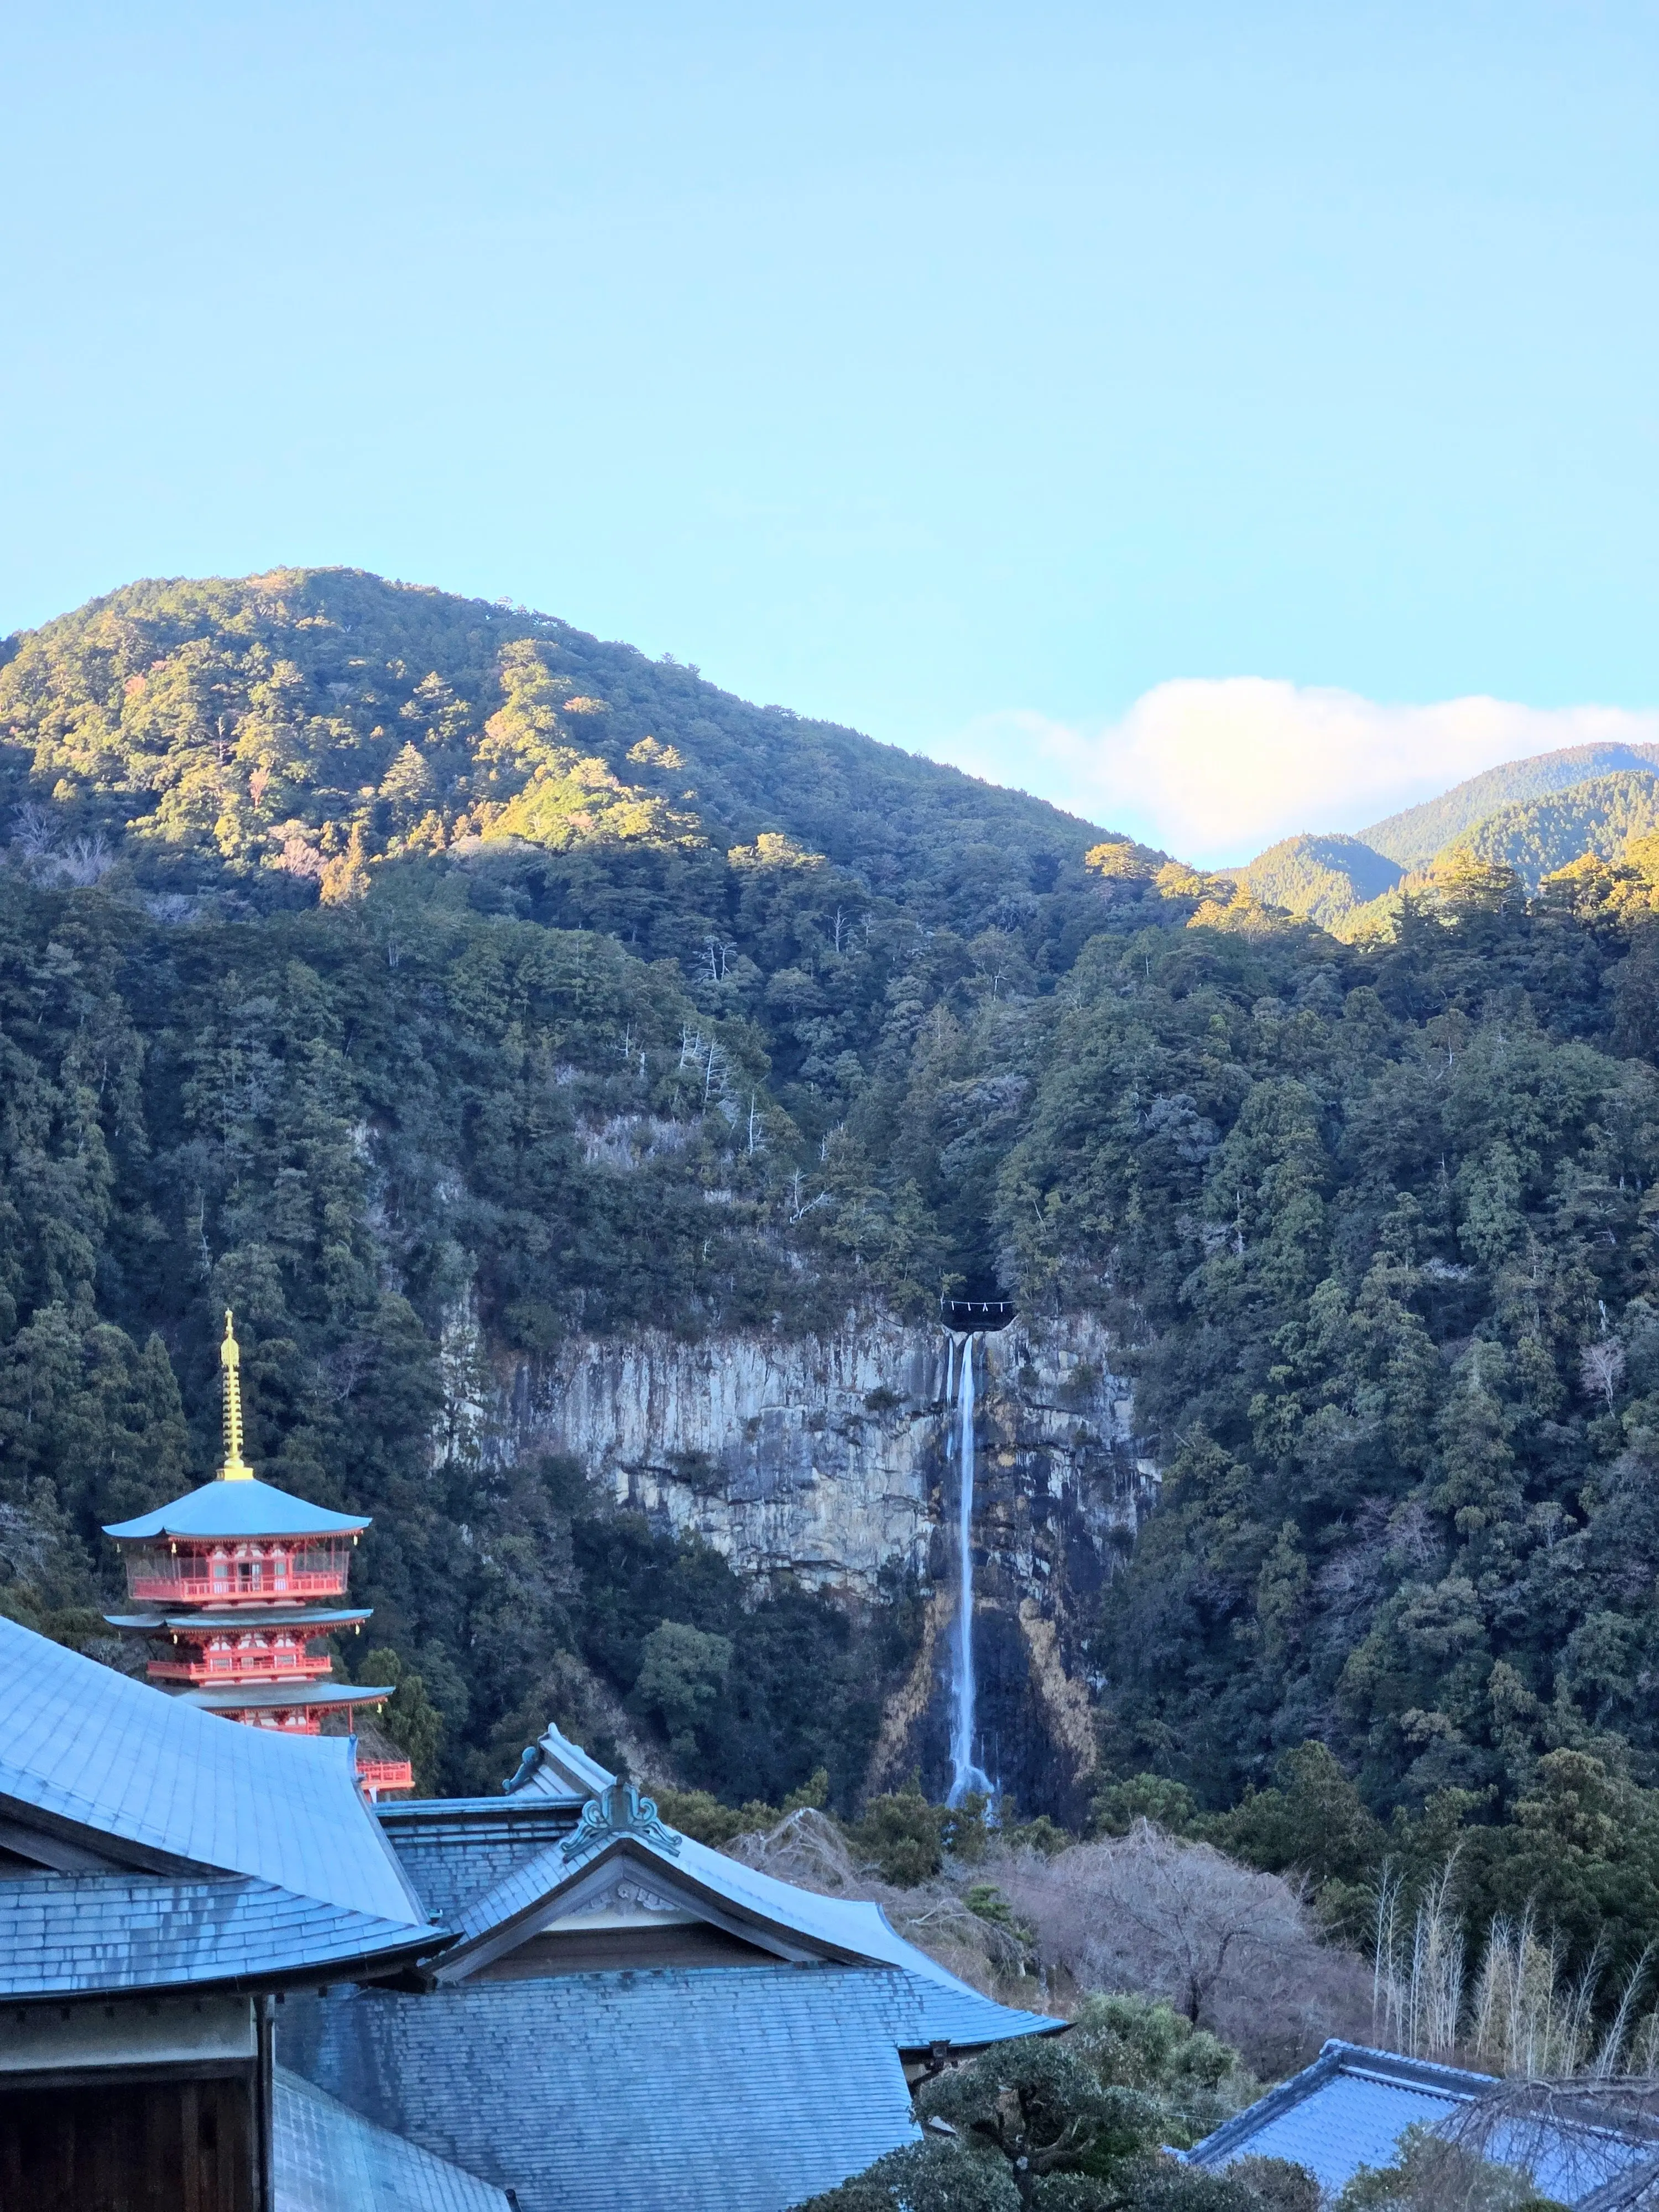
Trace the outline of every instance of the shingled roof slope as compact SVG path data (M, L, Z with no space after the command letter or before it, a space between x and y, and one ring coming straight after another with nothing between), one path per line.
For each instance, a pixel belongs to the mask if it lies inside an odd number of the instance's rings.
M122 1841L176 1863L174 1870L213 1869L253 1875L283 1890L390 1922L423 1925L428 1918L356 1783L349 1740L295 1735L225 1723L0 1618L0 1808L42 1815L115 1850Z
M267 1982L315 1967L339 1967L367 1960L390 1960L432 1946L433 1933L291 1893L250 1876L179 1881L143 1874L40 1874L0 1881L0 1995L9 2000L190 1988L252 1981Z
M509 2212L509 2200L502 2191L361 2118L288 2069L277 2067L274 2077L273 2179L276 2212Z
M946 2041L968 2047L1030 2031L1030 2021L967 1990L890 1968L762 1966L621 1971L461 1984L417 1996L369 1989L289 1998L282 2010L278 2050L283 2062L383 2126L516 2192L524 2212L782 2212L917 2135L899 2051Z

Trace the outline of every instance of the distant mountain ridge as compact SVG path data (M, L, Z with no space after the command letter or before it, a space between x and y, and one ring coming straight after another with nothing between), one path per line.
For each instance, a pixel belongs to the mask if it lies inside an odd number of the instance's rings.
M1533 804L1592 779L1625 771L1659 774L1659 744L1601 743L1578 746L1504 764L1462 782L1440 795L1375 823L1357 833L1360 842L1407 869L1424 867L1441 851L1503 808Z
M1545 877L1588 854L1611 861L1630 839L1650 835L1659 825L1659 775L1650 768L1594 776L1542 800L1503 806L1453 842L1442 857L1462 853L1489 864L1513 867L1533 891Z
M1659 831L1659 744L1595 744L1507 763L1466 781L1432 799L1381 821L1358 836L1303 834L1279 841L1239 869L1224 871L1261 900L1340 935L1364 933L1394 909L1396 891L1409 891L1440 867L1471 860L1513 869L1531 892L1545 878L1586 856L1614 860L1631 840Z

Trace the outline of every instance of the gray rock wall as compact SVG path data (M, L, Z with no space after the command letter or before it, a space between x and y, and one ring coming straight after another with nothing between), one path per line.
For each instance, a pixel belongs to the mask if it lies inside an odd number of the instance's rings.
M755 1333L687 1343L660 1334L573 1340L549 1361L516 1370L489 1427L492 1448L516 1456L556 1449L581 1461L617 1498L674 1532L695 1531L750 1578L787 1572L858 1601L878 1597L884 1568L914 1575L925 1598L923 1644L910 1680L889 1699L872 1783L889 1782L917 1766L936 1795L948 1775L945 1668L958 1596L953 1539L957 1477L947 1337L878 1315L821 1338L787 1340ZM1115 1561L1131 1543L1156 1471L1135 1452L1131 1391L1113 1372L1109 1343L1097 1321L1082 1316L1043 1325L1021 1322L980 1341L975 1596L982 1762L1027 1808L1078 1817L1095 1757L1084 1645Z

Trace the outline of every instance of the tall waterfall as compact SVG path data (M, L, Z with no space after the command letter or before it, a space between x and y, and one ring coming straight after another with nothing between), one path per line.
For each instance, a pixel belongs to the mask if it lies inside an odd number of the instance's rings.
M994 1786L974 1759L976 1729L976 1695L973 1648L973 1567L971 1534L975 1474L975 1348L980 1339L977 1332L963 1335L951 1332L951 1349L961 1351L961 1373L957 1395L959 1419L959 1486L957 1526L959 1574L959 1597L953 1670L953 1702L951 1748L952 1775L948 1802L957 1807L969 1793L994 1794Z

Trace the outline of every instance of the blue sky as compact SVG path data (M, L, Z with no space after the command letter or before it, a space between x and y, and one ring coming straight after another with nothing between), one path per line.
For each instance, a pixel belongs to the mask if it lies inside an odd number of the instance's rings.
M336 561L528 605L696 663L714 680L1024 784L1202 858L1236 857L1283 827L1350 827L1507 754L1583 735L1583 706L1631 710L1593 726L1652 735L1659 410L1654 8L1555 4L927 6L318 5L92 7L71 1L9 16L0 193L7 283L0 383L0 630L34 622L131 577Z

